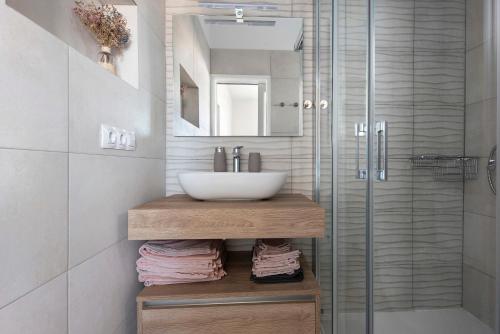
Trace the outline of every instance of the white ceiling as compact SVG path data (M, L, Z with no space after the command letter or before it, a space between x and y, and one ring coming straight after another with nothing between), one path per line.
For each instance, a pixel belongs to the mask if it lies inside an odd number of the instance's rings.
M234 21L235 16L198 16L199 21L204 33L210 48L231 49L275 50L294 50L294 47L302 33L303 29L303 18L297 18L256 17L245 17L244 20L251 21L274 21L275 25L269 26L252 25L244 24L206 23L204 19L215 20Z

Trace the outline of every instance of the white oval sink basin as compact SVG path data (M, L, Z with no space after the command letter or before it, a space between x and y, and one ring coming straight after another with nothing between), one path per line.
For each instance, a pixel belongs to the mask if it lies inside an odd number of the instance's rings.
M238 173L228 172L187 172L177 174L181 186L186 193L193 198L200 200L252 200L267 199L276 195L285 183L287 176L287 172L270 172L250 173L242 172Z

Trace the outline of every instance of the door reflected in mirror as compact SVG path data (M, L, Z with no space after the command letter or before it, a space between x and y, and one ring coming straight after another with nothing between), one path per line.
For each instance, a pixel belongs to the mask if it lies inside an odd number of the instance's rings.
M173 133L177 136L302 136L302 99L302 54L303 22L302 18L245 18L242 23L229 16L212 16L178 15L173 17L174 73L174 91L179 92L174 98L175 116Z

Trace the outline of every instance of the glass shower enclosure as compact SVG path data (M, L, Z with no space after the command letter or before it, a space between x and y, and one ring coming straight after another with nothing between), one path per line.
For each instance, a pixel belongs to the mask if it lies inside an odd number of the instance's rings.
M316 197L327 210L328 224L327 238L318 242L316 263L323 292L322 309L322 332L342 334L498 333L497 281L495 175L497 131L496 20L494 0L317 0L316 5L316 66L317 106Z

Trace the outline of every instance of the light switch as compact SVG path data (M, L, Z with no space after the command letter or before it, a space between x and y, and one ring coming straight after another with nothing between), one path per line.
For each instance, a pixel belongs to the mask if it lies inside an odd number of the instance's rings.
M126 150L131 150L129 151L135 150L135 133L134 131L130 131L129 133L128 131L127 137Z
M118 134L117 129L111 126L106 125L102 124L101 127L101 148L110 149L114 149L117 142L117 140Z
M124 150L126 149L127 137L127 131L123 129L119 129L118 132L118 136L115 148L119 150Z
M126 130L103 124L101 124L101 148L108 149L125 150L134 151L136 145L135 132Z

